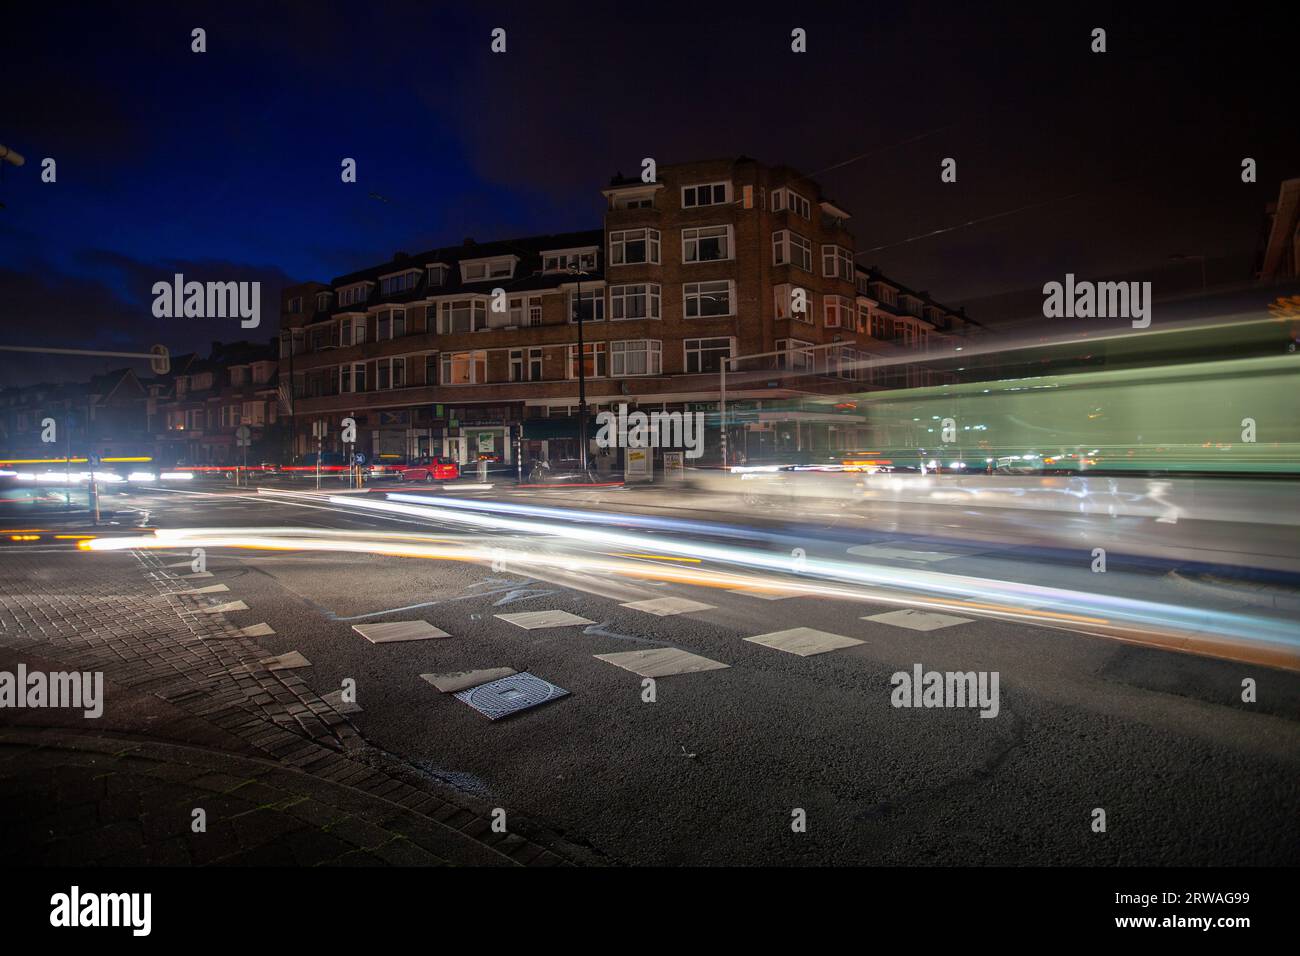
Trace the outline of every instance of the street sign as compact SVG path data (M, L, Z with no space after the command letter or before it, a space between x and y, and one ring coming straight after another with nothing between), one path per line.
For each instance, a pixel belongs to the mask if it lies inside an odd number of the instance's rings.
M357 453L354 457L354 463L357 465L364 465L366 462L366 455L363 453Z
M247 425L240 425L235 432L237 447L248 447L252 444L250 438L251 432Z

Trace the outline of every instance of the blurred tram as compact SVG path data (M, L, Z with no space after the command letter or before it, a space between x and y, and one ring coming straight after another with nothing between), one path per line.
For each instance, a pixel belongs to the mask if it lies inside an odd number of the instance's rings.
M859 393L853 396L856 416L876 456L899 470L999 474L1105 474L1300 475L1300 356L1296 350L1296 319L1249 319L1161 329L1002 351L985 355L923 360L924 367L947 380L947 384Z

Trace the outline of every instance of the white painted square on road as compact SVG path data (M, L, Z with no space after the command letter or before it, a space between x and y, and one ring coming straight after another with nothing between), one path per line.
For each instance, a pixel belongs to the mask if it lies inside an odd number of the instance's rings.
M862 619L901 627L918 631L930 631L964 623L970 623L972 619L910 609L904 609L863 617Z
M373 644L415 641L450 637L450 634L421 619L412 621L394 622L355 625L351 628Z
M746 641L756 643L800 656L810 656L865 643L860 640L806 627L799 627L791 629L745 638Z
M434 674L421 674L420 677L430 683L443 693L454 693L517 674L514 669L506 667L495 667L475 670Z
M298 651L291 651L283 654L259 660L256 665L252 664L241 665L231 670L232 674L249 673L261 668L271 671L275 671L307 667L311 666L310 662Z
M730 593L740 594L764 600L772 601L786 599L797 595L789 592L754 589L750 588L735 588L733 589L728 589Z
M173 592L173 594L188 595L196 595L227 592L229 591L229 587L225 583L201 587Z
M850 547L847 552L853 555L876 559L886 559L905 560L924 563L932 563L965 556L971 552L957 551L938 551L902 548L881 544Z
M535 629L561 627L592 624L595 622L562 610L527 612L493 615L497 618L525 629Z
M195 609L198 613L216 614L214 613L227 613L237 611L247 610L250 608L241 600L219 604L207 607L202 607Z
M686 673L693 673L727 668L730 666L677 648L659 648L606 654L593 656L644 677L657 678Z
M249 638L267 636L273 636L276 632L266 622L256 624L244 627L239 630L238 636Z
M660 616L669 616L706 610L715 609L713 605L682 598L670 597L664 597L621 604L624 607Z
M344 715L361 712L362 708L356 701L348 702L343 700L344 689L339 689L323 696L323 700L339 713Z

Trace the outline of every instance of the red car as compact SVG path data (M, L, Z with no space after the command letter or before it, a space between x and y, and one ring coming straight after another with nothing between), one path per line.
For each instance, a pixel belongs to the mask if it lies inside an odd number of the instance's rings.
M402 481L422 481L429 482L454 480L460 477L459 466L453 461L441 457L419 458L403 469L400 476Z

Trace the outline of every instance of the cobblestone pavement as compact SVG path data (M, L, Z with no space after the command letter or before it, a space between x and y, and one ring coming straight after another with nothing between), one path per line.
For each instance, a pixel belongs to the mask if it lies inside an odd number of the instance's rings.
M121 693L106 693L108 717L119 697L154 698L164 710L114 727L124 737L100 746L82 730L58 733L43 743L10 726L0 728L0 757L6 761L0 789L7 822L41 813L41 847L32 847L31 862L241 862L482 863L488 860L533 865L597 862L586 851L509 814L510 834L491 832L491 806L471 795L438 787L406 764L368 745L350 721L290 670L274 670L263 663L268 652L212 608L231 596L188 593L206 582L185 578L188 568L170 569L182 556L136 552L114 555L43 551L0 554L0 645L13 660L30 654L69 670L98 671ZM305 782L345 787L355 802L365 796L410 816L387 827L383 810L356 811L357 819L388 835L381 844L341 840L321 821L312 836L301 835L303 800L343 808L348 800L316 796ZM178 749L156 741L181 713L188 719L187 731L169 737L190 742L196 725L240 742L243 755ZM170 807L197 806L202 796L221 809L197 845L174 836L175 818L160 816L160 800ZM412 819L446 833L437 840L416 841ZM235 770L203 770L205 766L255 759ZM167 787L133 790L132 784L163 780ZM472 837L473 851L450 835ZM266 835L283 834L284 846Z

